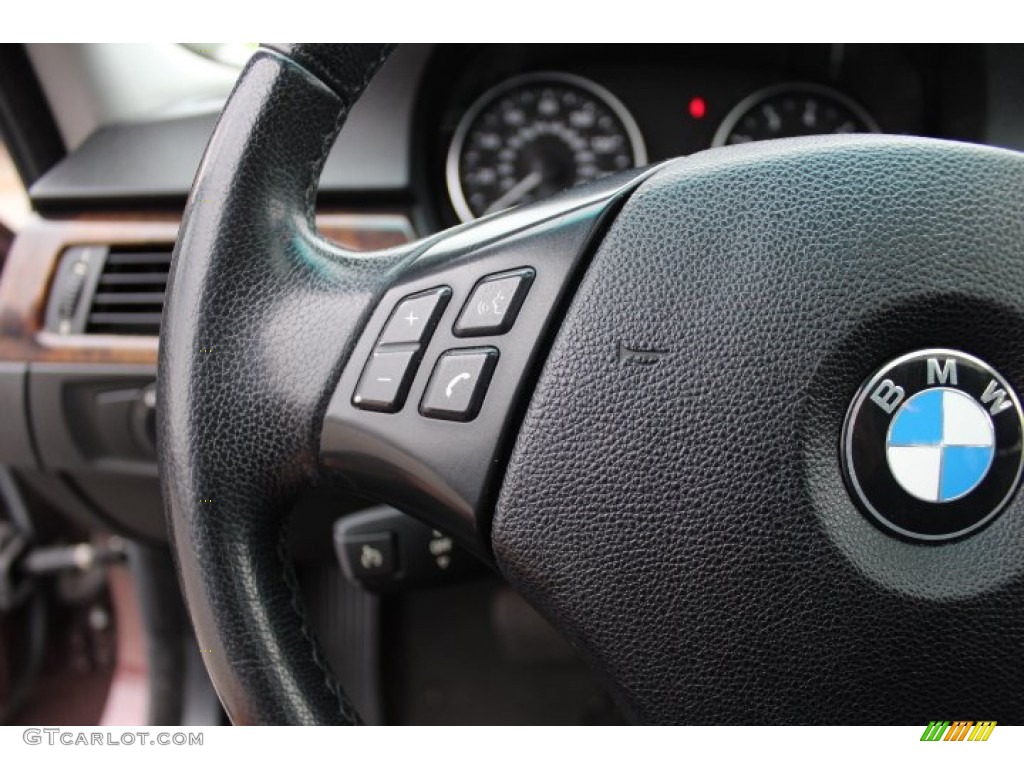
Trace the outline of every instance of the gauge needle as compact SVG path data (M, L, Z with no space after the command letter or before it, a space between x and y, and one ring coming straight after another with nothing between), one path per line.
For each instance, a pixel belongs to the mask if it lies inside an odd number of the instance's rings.
M496 200L484 211L485 215L501 210L515 204L522 198L538 186L543 180L543 174L538 171L534 171L522 179Z

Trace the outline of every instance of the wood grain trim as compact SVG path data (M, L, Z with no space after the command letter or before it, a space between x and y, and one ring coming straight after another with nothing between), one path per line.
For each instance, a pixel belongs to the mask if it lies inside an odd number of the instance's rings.
M405 244L415 239L415 233L408 218L400 214L355 214L339 212L324 212L317 215L317 228L323 236L346 248L361 252L381 250Z
M73 219L33 219L19 233L7 257L0 280L0 361L138 364L155 364L157 359L157 338L150 337L101 335L96 334L67 336L43 330L44 316L52 281L62 253L70 246L91 245L169 246L174 242L180 221L179 217L167 214L107 214ZM414 235L408 218L397 214L356 214L341 212L323 212L317 216L318 227L324 236L347 248L362 251L385 249L409 242Z

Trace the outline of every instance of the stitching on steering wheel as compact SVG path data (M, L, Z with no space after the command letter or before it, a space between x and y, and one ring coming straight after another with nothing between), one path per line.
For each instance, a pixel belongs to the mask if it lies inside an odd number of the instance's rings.
M324 139L320 154L314 162L310 175L310 183L306 190L304 198L307 220L315 229L315 196L324 163L355 102L390 54L393 46L383 48L374 62L368 69L364 77L357 87L342 94L316 74L304 67L289 56L284 57L290 63L303 71L309 77L320 83L339 99L342 105L332 130ZM314 54L312 59L317 60Z
M290 525L291 515L282 526L277 549L277 555L282 567L282 577L289 590L291 606L299 619L301 633L308 643L312 660L324 676L324 684L337 701L340 715L350 725L357 725L361 722L354 706L323 659L319 646L308 622L295 570L287 556L287 535Z
M324 660L318 643L309 625L295 571L288 558L286 543L290 517L282 524L277 550L277 555L282 568L282 577L290 593L292 608L299 620L301 633L308 643L311 659L323 675L324 683L337 702L340 715L349 725L357 725L361 722L354 706ZM351 109L352 103L351 93L346 98L337 92L316 75L290 57L283 56L291 65L300 69L309 77L321 83L343 103L333 128L324 138L318 157L313 161L310 174L310 182L306 189L304 197L306 217L311 229L315 231L315 197L321 171L328 155ZM387 57L389 51L384 51L361 83L356 92L361 93L375 72Z

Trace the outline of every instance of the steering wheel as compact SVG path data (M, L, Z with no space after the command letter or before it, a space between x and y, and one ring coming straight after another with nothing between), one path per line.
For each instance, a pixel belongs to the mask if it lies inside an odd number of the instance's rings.
M574 643L633 721L653 723L910 723L940 716L1021 721L1024 707L1024 502L1014 496L994 519L966 535L933 542L900 535L868 515L844 474L843 426L860 389L880 366L920 349L949 348L983 359L1009 383L1024 381L1024 155L992 148L917 138L881 136L820 137L717 149L613 177L386 252L352 254L321 238L312 222L319 171L345 117L391 49L385 45L297 45L265 46L248 63L219 120L194 183L175 251L160 344L158 433L162 488L184 595L212 681L233 723L356 723L359 718L327 666L307 623L283 543L290 511L309 486L328 483L393 505L452 535L492 565Z

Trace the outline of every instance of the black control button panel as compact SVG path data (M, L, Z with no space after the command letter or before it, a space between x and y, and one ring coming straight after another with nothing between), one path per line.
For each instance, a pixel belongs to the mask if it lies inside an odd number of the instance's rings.
M544 355L588 254L593 253L605 223L627 196L654 169L605 179L534 206L523 206L418 244L391 276L391 283L372 312L341 374L324 419L320 445L323 468L354 493L386 503L434 524L481 558L490 559L489 533L495 489L500 487L500 473ZM366 366L377 352L415 348L407 391L396 396L388 411L360 404L370 398L361 388L389 384L387 373L372 375ZM429 305L410 303L443 287L451 290L450 296L415 341L389 342L404 324L414 328L428 316ZM426 550L436 556L435 570L446 573L448 540L428 538ZM402 535L397 536L400 569L411 569ZM385 403L389 399L378 394L372 403Z
M333 529L334 546L342 571L349 580L373 592L395 592L466 580L487 574L486 568L450 536L392 508L378 507L341 518L335 522Z
M338 552L343 567L350 578L357 580L368 580L372 581L392 578L399 570L398 556L394 532L386 530L351 534L338 542Z
M401 410L416 372L424 346L428 343L451 296L451 289L445 285L404 297L392 312L378 339L373 351L365 365L352 398L352 404L360 409L394 413Z
M398 305L392 314L379 339L377 344L412 343L421 344L428 340L451 295L451 290L445 286L405 298Z
M535 275L534 270L530 268L523 268L518 270L487 276L476 285L465 305L455 325L454 334L461 337L496 335L506 333L513 325Z
M360 408L388 412L396 412L403 406L419 359L419 346L408 345L403 347L377 347L364 368L353 398L353 404Z
M449 350L440 356L435 366L420 405L421 414L428 417L458 421L471 421L478 413L499 356L498 350L492 347Z

